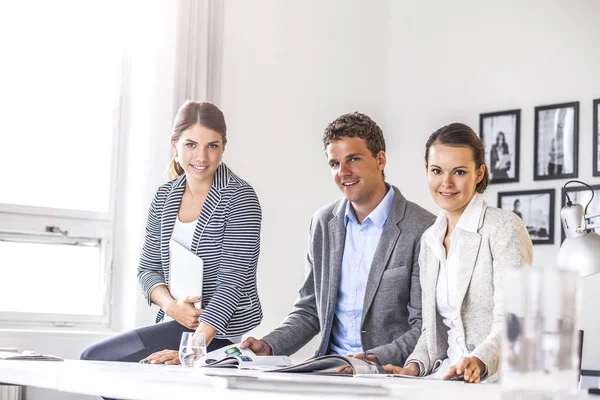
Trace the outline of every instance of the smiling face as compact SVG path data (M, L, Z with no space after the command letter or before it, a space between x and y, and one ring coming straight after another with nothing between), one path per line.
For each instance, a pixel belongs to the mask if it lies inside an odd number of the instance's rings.
M375 207L383 197L386 191L384 180L382 173L386 163L386 156L384 151L380 151L375 157L367 147L365 140L357 137L343 137L332 142L326 147L326 152L333 177L336 184L347 199L351 201L356 211L357 207L368 210L371 206Z
M176 142L172 142L172 146L178 158L178 162L186 174L186 178L199 181L212 181L216 170L220 164L222 155L225 148L221 134L208 128L204 127L199 124L195 124L183 131L180 137Z
M472 148L464 146L453 146L438 144L430 146L427 165L427 174L430 193L435 202L450 215L460 216L475 194L477 185L484 177L485 164L477 168L473 156Z

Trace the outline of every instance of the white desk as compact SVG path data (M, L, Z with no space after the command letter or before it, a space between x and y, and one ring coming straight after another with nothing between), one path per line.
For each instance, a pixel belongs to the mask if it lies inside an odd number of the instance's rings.
M185 368L178 366L162 366L127 363L114 363L83 361L47 362L33 361L0 361L0 382L28 386L32 386L88 395L100 395L122 399L177 399L210 398L219 400L233 398L248 400L312 399L325 400L348 398L354 395L364 398L383 399L437 399L462 400L469 398L500 400L502 395L500 385L472 385L456 382L414 380L395 378L379 379L351 377L331 377L308 375L264 373L245 371L203 368L199 369ZM579 398L595 398L582 391Z

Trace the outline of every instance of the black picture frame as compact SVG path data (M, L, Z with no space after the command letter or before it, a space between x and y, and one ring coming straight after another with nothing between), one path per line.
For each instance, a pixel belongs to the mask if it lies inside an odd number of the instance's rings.
M543 189L541 190L498 192L497 206L506 210L514 212L522 218L532 239L533 245L542 244L554 244L554 227L555 205L555 189ZM521 208L517 206L517 199L520 204L524 204Z
M521 109L515 109L513 110L485 113L480 114L480 124L479 135L484 145L486 156L486 162L490 176L490 183L494 184L519 182L520 139ZM502 134L503 142L503 151L498 151L498 142Z
M584 211L591 195L589 188L582 185L576 186L568 186L565 190L564 186L561 191L561 210L566 204L566 193L569 193L572 202L581 204L584 208ZM600 213L600 185L590 185L594 193L592 201L588 210L588 214L596 214ZM565 240L566 236L561 222L561 243ZM600 228L595 228L594 231L600 234ZM596 222L592 220L591 223Z
M600 142L599 138L600 132L600 98L593 100L593 176L600 176Z
M579 102L571 102L535 107L534 181L574 178L578 178L578 152L579 130ZM565 134L571 137L564 138Z

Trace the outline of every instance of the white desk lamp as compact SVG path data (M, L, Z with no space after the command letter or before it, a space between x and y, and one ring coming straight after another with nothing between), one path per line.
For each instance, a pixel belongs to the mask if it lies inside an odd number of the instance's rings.
M572 202L567 191L565 190L566 199L566 205L562 208L560 213L562 226L565 232L565 239L560 247L557 262L558 267L566 269L578 271L581 278L600 272L600 235L593 231L594 228L600 227L600 224L591 223L592 218L600 217L600 214L594 215L587 214L587 209L594 196L594 191L590 186L580 181L573 180L565 183L564 188L570 183L575 182L582 184L590 189L592 196L584 209L580 204ZM582 374L580 382L580 389L594 388L599 386L598 377L584 377ZM588 331L585 336L594 338L597 328L591 327L592 332ZM581 304L582 309L580 312L585 314L583 307L595 307L591 304L587 305ZM583 343L580 343L580 352L583 347ZM580 359L580 371L582 361Z
M573 180L568 182L564 185L565 189L569 183L576 182L586 186L592 191L592 197L584 209L580 204L571 202L568 192L565 191L567 199L566 205L560 211L562 225L565 232L566 238L560 247L557 262L557 266L567 269L579 271L581 277L591 275L600 272L600 235L593 231L594 228L600 227L600 224L596 224L589 222L593 218L600 217L600 214L592 215L587 215L587 208L593 199L594 193L592 188L588 185L579 181Z

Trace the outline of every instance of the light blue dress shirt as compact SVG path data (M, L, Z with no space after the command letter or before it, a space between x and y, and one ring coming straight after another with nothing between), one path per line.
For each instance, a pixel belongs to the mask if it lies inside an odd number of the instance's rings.
M353 209L350 202L347 203L345 214L346 233L336 308L333 324L330 348L330 352L341 355L353 354L362 352L361 333L362 314L366 285L374 255L386 221L388 217L394 194L393 188L390 187L386 195L374 210L363 220L362 224L358 223Z

